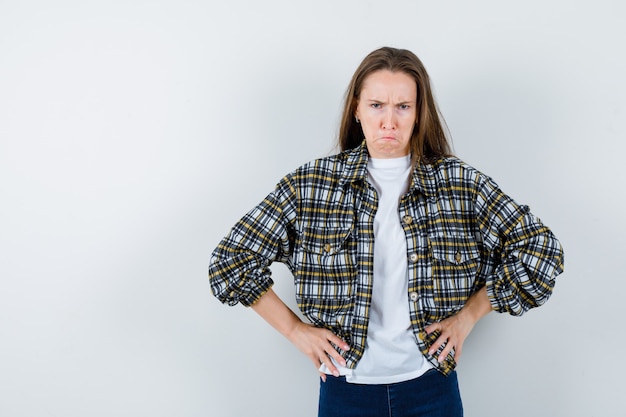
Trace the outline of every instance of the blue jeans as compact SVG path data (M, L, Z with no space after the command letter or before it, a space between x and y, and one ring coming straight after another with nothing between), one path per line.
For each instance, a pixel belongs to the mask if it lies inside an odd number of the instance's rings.
M447 377L434 369L415 379L398 383L373 385L347 383L344 377L335 377L328 375L326 382L320 381L320 388L318 417L452 417L463 417L463 412L456 372Z

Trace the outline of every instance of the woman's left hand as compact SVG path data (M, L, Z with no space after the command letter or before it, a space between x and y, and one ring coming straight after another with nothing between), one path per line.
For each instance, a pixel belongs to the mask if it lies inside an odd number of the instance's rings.
M437 358L438 362L443 362L449 353L454 349L454 356L457 363L461 355L464 342L467 337L471 332L475 324L484 316L492 310L490 302L488 298L486 288L483 288L470 297L464 307L456 314L439 322L431 324L425 327L425 331L429 334L440 330L440 334L429 350L429 355L434 355L439 348L445 344L445 346Z

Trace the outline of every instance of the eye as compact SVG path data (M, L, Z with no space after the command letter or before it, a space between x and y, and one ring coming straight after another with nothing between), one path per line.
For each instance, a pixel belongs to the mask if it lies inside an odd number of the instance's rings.
M407 110L411 107L410 106L409 104L403 104L399 105L399 107L401 110Z
M382 107L381 103L372 103L370 106L375 109L380 109Z

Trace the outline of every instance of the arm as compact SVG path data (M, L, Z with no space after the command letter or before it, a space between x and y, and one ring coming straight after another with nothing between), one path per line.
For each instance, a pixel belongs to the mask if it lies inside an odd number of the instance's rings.
M487 278L484 286L467 300L465 306L456 314L438 323L434 323L424 328L428 334L438 331L442 332L428 352L432 355L445 343L447 343L437 359L441 363L454 348L455 361L460 358L464 341L478 321L491 311L506 312L513 315L520 315L529 309L543 304L551 295L555 278L563 269L563 252L560 244L549 229L543 225L539 219L532 215L527 207L518 205L501 191L494 182L482 176L479 182L474 210L476 225L481 234L486 248L493 254L498 254L495 268Z
M240 303L246 306L250 306L264 319L311 359L317 369L322 362L337 376L338 372L329 357L330 356L339 364L345 365L345 361L339 354L331 343L345 350L349 349L348 345L329 330L315 327L304 323L284 304L271 288L273 284L269 267L273 261L289 263L295 238L292 231L296 215L295 190L288 176L278 184L275 190L238 222L213 252L209 269L209 276L213 293L221 302L233 305Z
M219 244L212 254L209 266L209 278L213 294L223 303L227 303L232 306L240 303L245 306L251 306L274 285L269 267L272 262L289 262L294 241L293 224L295 220L295 195L289 177L285 177L269 195L258 205L241 218Z
M345 360L341 357L332 344L336 345L345 350L349 349L348 344L327 329L318 328L303 322L288 308L272 289L269 289L251 308L309 358L318 369L323 362L335 376L340 376L330 357L343 366L346 364ZM325 380L325 375L321 374L322 379Z
M563 250L560 243L549 229L530 210L527 206L519 205L501 191L491 179L486 179L477 194L475 209L477 225L486 249L497 255L494 269L486 278L487 295L494 310L516 316L520 316L530 309L540 306L549 299L554 288L556 276L562 272L564 263Z

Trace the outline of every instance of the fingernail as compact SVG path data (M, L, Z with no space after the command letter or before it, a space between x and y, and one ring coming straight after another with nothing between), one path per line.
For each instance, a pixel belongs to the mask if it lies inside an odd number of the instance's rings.
M339 372L335 370L334 372L333 370L333 376L338 377L339 377Z

